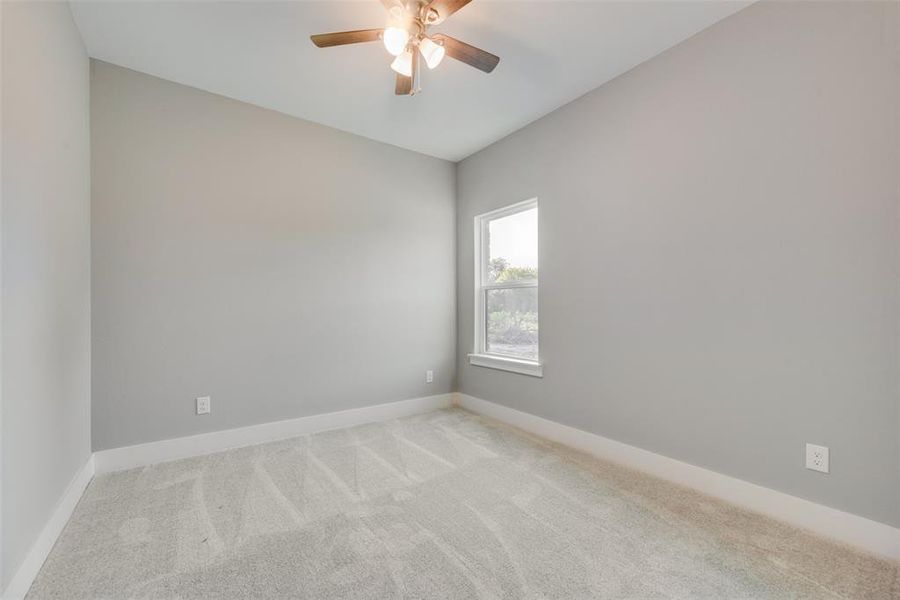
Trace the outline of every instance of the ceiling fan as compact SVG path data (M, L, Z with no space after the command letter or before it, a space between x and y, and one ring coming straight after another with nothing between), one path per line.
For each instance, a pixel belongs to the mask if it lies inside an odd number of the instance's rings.
M381 40L389 53L396 57L390 67L396 72L395 94L400 95L413 95L421 91L419 81L420 59L424 59L428 69L435 69L446 55L490 74L499 62L499 57L443 34L426 34L428 27L439 24L472 0L380 0L389 13L387 28L350 31L311 35L312 42L319 48Z

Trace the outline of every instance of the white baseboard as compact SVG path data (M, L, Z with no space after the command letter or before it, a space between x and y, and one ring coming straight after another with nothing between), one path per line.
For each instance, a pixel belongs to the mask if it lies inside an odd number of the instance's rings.
M94 475L94 460L92 455L74 477L63 494L45 526L32 546L2 595L3 600L22 600L26 595L42 566L72 514L82 495Z
M832 508L651 452L501 405L464 394L456 394L455 403L471 411L506 423L544 438L572 447L590 454L697 490L726 501L819 534L894 560L900 560L900 529L859 516Z
M96 468L98 474L213 453L239 447L279 440L316 432L414 415L450 406L454 395L447 393L431 396L411 399L341 411L183 437L95 452L94 457Z

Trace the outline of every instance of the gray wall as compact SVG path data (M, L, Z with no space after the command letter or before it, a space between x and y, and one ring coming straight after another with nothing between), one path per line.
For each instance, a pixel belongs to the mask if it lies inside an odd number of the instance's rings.
M898 3L768 3L752 6L462 162L458 170L459 391L894 525L900 525L898 442L898 360L900 240L898 233L898 103ZM543 380L472 366L464 358L472 346L472 217L478 213L535 196L540 197L541 351L545 363ZM832 474L824 475L803 469L805 441L831 446Z
M6 587L67 487L90 454L90 235L89 62L66 2L2 2L2 357L2 548L2 588Z
M97 450L452 391L455 373L455 165L94 60L92 65L93 275L93 446ZM194 397L211 395L212 414L194 416ZM425 369L435 370L435 383L425 384Z

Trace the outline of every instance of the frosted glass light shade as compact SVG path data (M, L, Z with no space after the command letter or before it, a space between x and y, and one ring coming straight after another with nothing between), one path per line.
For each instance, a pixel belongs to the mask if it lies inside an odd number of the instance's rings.
M425 37L420 41L419 48L424 59L429 69L433 69L437 67L445 56L445 48L441 45L436 43L429 38Z
M389 27L384 30L382 38L386 49L392 55L396 56L401 54L405 49L409 40L410 36L406 29L395 27Z
M412 77L412 53L409 51L405 51L394 60L391 65L391 69L398 73L407 77Z

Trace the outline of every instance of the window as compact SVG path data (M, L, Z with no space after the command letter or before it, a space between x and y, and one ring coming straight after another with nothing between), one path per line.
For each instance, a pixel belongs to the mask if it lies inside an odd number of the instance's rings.
M542 376L542 369L539 359L538 290L538 200L533 199L475 217L475 351L469 355L471 364L501 369L536 376Z

